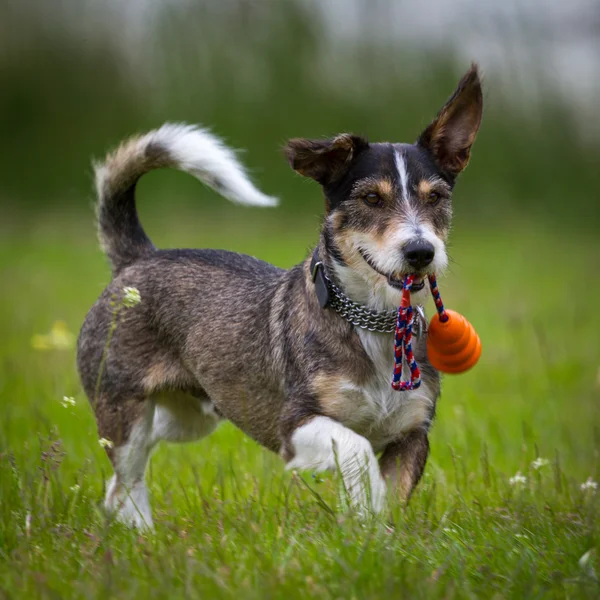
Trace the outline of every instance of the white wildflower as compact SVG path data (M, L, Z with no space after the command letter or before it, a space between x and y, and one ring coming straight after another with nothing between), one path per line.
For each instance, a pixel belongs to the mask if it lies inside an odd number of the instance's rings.
M70 487L70 489L73 493L77 494L80 490L80 485L78 484L74 484L74 485Z
M100 438L99 441L99 445L103 448L109 448L109 449L114 447L114 443L110 440L106 438Z
M65 408L73 407L77 404L76 403L75 399L72 397L63 396L63 398L61 402L61 405Z
M531 467L536 470L537 470L550 464L549 460L544 458L538 457L531 463Z
M579 567L591 578L597 581L597 578L593 564L592 556L594 555L594 549L592 548L583 554L578 561Z
M141 302L141 297L140 293L138 289L134 287L124 287L122 291L123 291L123 305L127 308L131 308L135 306Z
M583 554L580 558L578 562L579 566L582 568L586 568L589 562L592 552L593 551L589 550Z
M527 482L527 478L520 473L520 471L518 471L513 477L509 478L509 483L512 487L513 486L524 484Z
M582 491L590 491L593 493L597 492L598 487L598 483L595 481L590 477L588 477L587 481L583 483L582 483L580 487Z

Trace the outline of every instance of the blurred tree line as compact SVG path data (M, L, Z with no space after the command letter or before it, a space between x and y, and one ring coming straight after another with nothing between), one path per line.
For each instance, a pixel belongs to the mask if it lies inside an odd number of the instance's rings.
M317 189L292 177L279 150L287 137L322 137L346 130L364 134L373 140L413 141L451 93L460 74L469 67L439 49L423 52L398 43L374 44L368 39L357 40L347 54L328 54L323 41L331 33L302 0L253 2L240 0L195 3L167 2L158 10L136 14L137 3L132 1L129 20L88 0L25 0L0 9L0 121L1 153L0 201L9 208L37 208L49 204L69 209L84 205L91 195L91 157L98 157L126 135L154 127L167 120L204 123L235 147L248 149L243 158L266 193L282 196L284 212L320 211ZM477 221L500 214L522 215L593 228L600 223L598 141L582 143L568 106L549 94L529 112L520 112L497 100L494 77L490 73L486 82L486 114L467 177L460 181L460 213ZM158 176L145 189L144 203L159 202L168 192L193 203L198 194L197 184L186 177Z

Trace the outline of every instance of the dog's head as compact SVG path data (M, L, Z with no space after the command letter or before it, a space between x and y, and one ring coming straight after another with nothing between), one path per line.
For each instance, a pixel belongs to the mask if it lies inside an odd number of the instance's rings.
M423 278L430 273L443 271L447 264L446 242L451 220L451 194L457 176L466 167L482 116L483 102L477 67L473 65L459 83L454 93L414 144L384 143L371 143L359 136L344 134L325 140L292 139L286 146L287 157L294 170L319 182L325 193L327 213L323 235L330 265L340 283L352 298L377 308L397 305L404 275L411 273L416 276L413 292L417 292L424 287Z

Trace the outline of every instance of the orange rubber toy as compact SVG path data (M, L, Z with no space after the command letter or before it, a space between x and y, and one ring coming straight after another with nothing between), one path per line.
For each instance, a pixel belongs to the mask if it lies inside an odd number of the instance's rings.
M464 372L473 367L479 360L482 348L480 340L473 326L459 313L444 308L434 275L430 275L428 278L437 313L430 322L428 330L427 345L428 358L432 366L441 372L457 374ZM421 385L420 370L416 362L412 348L412 331L414 311L410 303L410 292L415 276L407 275L404 282L402 301L398 311L394 350L395 360L392 386L397 392L416 389ZM410 374L410 380L403 379L403 366L405 362Z
M461 373L473 367L478 361L481 354L481 342L472 325L460 314L451 310L444 310L448 320L442 321L439 315L435 315L429 325L427 341L427 347L429 362L438 370L445 373Z
M445 309L439 293L435 276L430 274L429 279L431 292L436 305L437 313L430 322L428 331L427 344L428 357L431 364L441 372L457 374L464 372L473 367L479 360L481 353L481 342L473 326L461 315L454 311Z

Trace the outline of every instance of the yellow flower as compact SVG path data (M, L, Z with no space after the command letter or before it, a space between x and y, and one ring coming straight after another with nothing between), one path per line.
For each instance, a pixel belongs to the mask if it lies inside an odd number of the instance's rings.
M65 322L61 321L56 321L48 334L37 334L32 337L31 342L32 347L37 350L43 351L55 349L58 350L64 350L72 348L75 341L75 336L69 331Z

